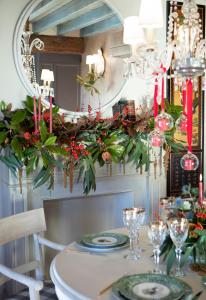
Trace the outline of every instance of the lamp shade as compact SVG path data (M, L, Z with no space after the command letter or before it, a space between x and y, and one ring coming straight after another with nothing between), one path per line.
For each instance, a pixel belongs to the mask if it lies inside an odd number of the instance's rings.
M48 78L47 80L50 82L53 82L54 80L54 75L53 71L49 71Z
M46 81L50 80L47 78L50 78L50 70L48 69L42 69L41 76L41 80Z
M162 0L141 0L140 10L139 21L140 25L144 28L159 28L163 27L163 13Z
M93 55L87 55L86 58L86 63L87 65L91 65L94 64L94 59Z
M140 27L139 22L139 18L136 16L129 16L131 17L127 17L124 21L124 29L123 40L124 44L135 45L142 44L145 42L144 37L144 33L142 27Z

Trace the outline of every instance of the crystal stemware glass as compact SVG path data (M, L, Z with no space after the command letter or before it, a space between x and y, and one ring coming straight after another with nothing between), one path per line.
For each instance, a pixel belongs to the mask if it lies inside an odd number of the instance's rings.
M175 248L177 264L176 270L174 275L177 277L183 277L184 275L183 271L181 269L180 265L181 259L182 247L186 239L187 239L189 226L188 220L184 218L177 218L170 220L169 223L170 236L172 240L175 245L176 249Z
M132 260L136 260L140 258L140 252L135 250L140 249L138 249L139 237L139 233L140 227L143 223L144 221L145 209L139 208L127 208L123 209L123 220L124 224L127 228L129 233L130 245L130 252L128 256L125 258Z
M153 271L153 273L157 274L161 274L162 272L160 269L159 265L160 247L164 241L166 237L167 233L167 225L162 221L155 221L157 222L152 222L149 226L148 232L148 236L153 246L153 252L154 256L155 268Z

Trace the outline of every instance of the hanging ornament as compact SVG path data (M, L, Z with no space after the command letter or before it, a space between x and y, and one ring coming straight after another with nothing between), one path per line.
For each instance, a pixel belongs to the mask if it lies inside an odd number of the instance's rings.
M199 165L199 158L198 160L197 156L190 152L189 152L183 156L180 161L180 164L183 170L184 169L186 171L193 171L197 170L197 169Z
M177 120L175 124L177 130L183 133L187 133L187 115L186 117L183 113Z
M172 116L168 114L163 111L162 110L161 114L158 115L155 119L155 124L158 129L163 132L166 131L168 131L172 129L174 125L174 122Z
M161 113L157 116L156 116L155 120L155 124L158 129L163 132L166 131L173 129L174 123L172 116L166 113L165 112L165 108L164 91L164 75L166 71L166 69L161 66L162 70L163 70L162 81L162 86L161 103L161 109L162 109Z
M192 118L193 118L192 114L193 106L193 84L191 79L189 79L186 84L187 100L187 135L188 149L188 153L181 158L180 164L182 168L186 171L194 171L198 168L199 164L199 160L198 160L197 156L192 153L192 127L193 123Z
M164 136L162 134L159 129L156 128L155 130L151 132L148 136L148 141L150 146L155 147L160 147L164 144L165 140Z

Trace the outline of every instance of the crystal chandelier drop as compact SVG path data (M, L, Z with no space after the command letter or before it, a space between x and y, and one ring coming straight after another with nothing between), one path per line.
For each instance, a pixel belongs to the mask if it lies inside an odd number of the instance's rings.
M163 12L161 0L141 0L140 13L139 17L130 17L125 20L124 31L124 43L132 45L132 56L126 60L128 68L126 75L127 77L136 76L142 77L148 80L148 77L154 84L154 107L155 129L150 138L150 144L158 145L152 140L160 140L160 133L171 129L174 125L172 118L164 110L164 91L165 79L169 77L167 71L171 68L172 72L170 76L174 78L174 82L175 88L181 91L182 96L183 112L181 116L176 122L176 129L187 134L188 152L181 160L181 165L184 170L197 170L199 162L198 159L192 152L193 92L198 89L198 78L204 75L206 68L206 41L203 37L202 27L202 23L195 0L184 0L180 13L176 0L170 0L170 10L168 22L167 40L166 47L161 51L151 34L155 29L163 26ZM161 112L158 116L158 108L161 103ZM143 28L147 34L142 34ZM134 30L128 30L128 26Z
M30 45L30 40L32 33L31 31L24 31L22 35L21 42L21 52L23 65L26 75L28 79L36 90L39 92L39 89L38 84L36 80L35 58L33 54L32 55L32 51L34 47L38 50L40 50L40 51L44 49L44 42L39 39L40 38L35 38Z

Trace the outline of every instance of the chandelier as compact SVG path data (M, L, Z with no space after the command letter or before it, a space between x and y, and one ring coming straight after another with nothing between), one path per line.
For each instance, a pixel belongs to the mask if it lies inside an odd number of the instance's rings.
M165 92L165 79L168 78L168 71L171 67L173 80L175 85L181 92L182 97L183 111L181 116L176 122L176 128L181 131L187 133L188 153L181 158L181 165L184 170L197 170L199 163L198 159L192 152L193 93L197 88L198 78L204 75L206 68L206 41L203 37L202 27L202 23L195 0L184 0L182 5L181 12L178 11L177 0L170 0L170 11L168 21L167 41L166 46L162 51L157 43L154 39L153 35L154 29L163 27L163 12L161 0L141 0L140 13L139 17L128 17L124 22L124 43L131 45L132 51L132 56L125 60L127 67L126 77L132 77L137 76L152 80L154 87L154 107L155 129L149 137L149 144L154 147L161 146L164 141L164 132L172 129L174 125L172 117L165 112L165 106L164 102ZM158 114L159 105L161 105L161 113Z
M39 86L36 80L35 58L32 52L32 51L34 47L38 50L43 50L44 48L44 42L42 41L38 38L33 39L33 40L30 44L30 40L32 33L31 31L24 31L21 38L21 53L23 65L26 75L28 79L31 83L37 92L39 92Z

